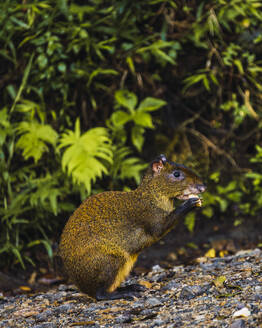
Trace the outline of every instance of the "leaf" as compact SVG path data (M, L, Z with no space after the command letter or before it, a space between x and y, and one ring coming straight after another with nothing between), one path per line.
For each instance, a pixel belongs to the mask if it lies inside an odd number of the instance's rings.
M207 207L203 208L202 212L206 217L210 218L212 217L214 212L212 207L210 206L205 206Z
M27 65L25 69L23 77L22 82L17 93L16 97L10 110L10 113L12 113L14 109L16 104L19 100L24 89L26 85L27 81L31 68L34 56L34 53L32 53L29 60Z
M135 73L135 68L134 63L131 57L127 57L126 59L127 65L128 63L129 68L134 75Z
M244 71L241 61L239 59L235 59L234 62L235 65L237 66L238 70L241 75L244 75Z
M135 180L138 185L141 179L141 171L145 169L148 165L143 163L142 163L140 159L135 157L131 157L126 159L121 163L120 170L120 175L119 173L120 179L131 179L131 178L135 179Z
M193 232L195 224L195 214L196 213L192 212L190 213L186 216L185 221L184 223L190 232Z
M218 288L225 286L224 285L225 280L226 282L226 277L224 276L221 276L217 277L214 281L213 279L213 284Z
M11 250L12 252L15 256L21 265L24 270L25 270L25 265L23 259L19 250L15 247L11 246Z
M62 168L67 171L68 175L71 175L74 183L79 184L83 183L88 193L91 193L91 183L96 181L97 178L102 177L102 173L107 175L108 171L104 161L111 164L113 155L112 150L111 141L108 135L107 129L103 128L92 128L80 136L80 124L78 118L75 125L75 131L68 130L60 139L60 143L59 148L66 148L66 149L62 157Z
M40 244L44 244L43 245L45 248L48 254L49 258L52 258L53 256L53 252L51 244L48 240L42 239L38 239L40 240L34 240L28 243L27 246L29 248L40 245Z
M150 114L145 112L140 111L137 111L133 117L133 119L136 124L146 128L154 128L152 121L152 118Z
M118 104L130 110L131 114L133 112L137 104L137 98L135 94L126 90L117 90L115 94L115 100L116 100Z
M17 140L16 147L22 150L23 157L27 160L32 156L34 160L36 164L42 156L44 152L49 150L46 143L49 143L55 146L57 138L57 134L55 130L49 125L39 124L37 121L27 122L24 121L19 124L17 129L18 133L23 135Z
M216 257L216 252L214 248L209 249L207 252L206 252L204 256L207 257L212 258Z
M58 203L57 198L62 195L62 190L60 189L59 188L57 179L54 176L48 175L43 178L39 178L34 181L33 179L32 184L34 189L35 189L33 193L31 194L30 199L30 203L33 207L37 208L41 207L48 210L50 213L50 208L54 215L58 215ZM35 188L34 186L35 183Z
M144 128L138 126L134 126L131 131L131 139L133 144L137 149L137 150L141 152L144 142L144 137L143 135L145 130L144 129Z
M110 69L103 69L99 68L95 70L90 74L89 79L87 85L89 88L93 80L96 76L101 74L106 75L118 75L118 72L116 70Z
M129 114L123 111L119 110L119 111L114 112L111 116L112 123L116 126L120 126L125 124L132 119L132 116Z
M142 100L138 108L138 111L153 111L157 110L162 107L166 105L166 102L163 100L155 98L150 97L148 97L143 100L143 102Z

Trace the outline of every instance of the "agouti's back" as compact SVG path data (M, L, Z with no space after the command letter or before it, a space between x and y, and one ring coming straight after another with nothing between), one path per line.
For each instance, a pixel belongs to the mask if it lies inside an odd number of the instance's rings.
M67 274L80 290L98 299L107 298L117 298L122 297L115 290L129 273L142 249L149 246L173 228L174 218L168 219L174 211L173 204L173 197L184 199L190 198L195 200L194 206L199 206L199 199L196 195L204 190L202 183L198 177L190 170L181 165L170 162L162 155L151 164L141 184L136 190L128 192L121 192L115 191L105 192L92 196L85 200L69 219L62 234L60 244L60 252Z

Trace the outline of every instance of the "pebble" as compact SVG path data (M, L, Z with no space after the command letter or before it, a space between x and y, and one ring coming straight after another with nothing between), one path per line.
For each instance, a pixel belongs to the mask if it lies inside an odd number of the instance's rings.
M250 316L251 312L250 311L247 307L243 307L243 308L233 313L233 317L243 317L248 318L246 317Z
M245 322L243 319L239 319L235 321L230 325L230 328L244 328L246 327Z
M67 304L64 304L54 308L53 309L56 314L59 314L68 312L73 309L74 305L71 303Z
M155 307L155 306L159 306L163 303L161 301L156 298L152 297L147 299L146 300L145 304L148 306Z
M126 323L131 322L131 316L129 315L124 315L126 314L122 315L123 314L119 315L115 322L118 323Z
M49 322L45 322L47 323L37 324L39 325L34 325L33 328L57 328L57 325L55 323Z
M42 321L46 321L48 318L49 317L53 315L53 310L47 310L43 312L36 315L36 318L35 316L36 321L40 322Z

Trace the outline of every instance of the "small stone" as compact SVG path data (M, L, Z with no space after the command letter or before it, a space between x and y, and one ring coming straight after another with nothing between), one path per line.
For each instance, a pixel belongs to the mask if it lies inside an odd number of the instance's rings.
M162 288L162 290L169 290L173 291L179 288L180 286L181 285L173 280L171 281Z
M194 285L192 286L187 286L183 287L181 291L180 296L181 299L185 299L189 300L194 298L197 296L202 295L202 294L207 292L209 289L211 285L210 284L206 284L203 286Z
M74 305L71 303L67 304L63 304L53 309L57 315L58 314L68 312L73 309Z
M61 291L67 291L68 290L68 286L63 284L61 284L60 286L59 284L58 290Z
M250 316L251 312L250 311L247 307L243 307L243 308L233 313L233 317L243 317L248 318L246 317Z
M239 302L239 303L236 304L236 308L239 310L243 309L245 306L245 304Z
M245 322L243 319L239 319L235 321L230 325L230 328L244 328L246 327Z
M165 324L168 323L163 320L159 318L158 318L154 320L153 319L151 327L158 326L160 326Z
M192 286L186 286L182 288L179 298L189 300L195 298L193 297L197 297L196 296L191 287Z
M149 306L153 307L158 306L159 306L163 303L156 298L152 297L150 298L148 298L145 302L146 305Z
M50 310L43 311L45 312L40 313L35 317L36 321L41 322L41 321L45 321L49 318L48 317L52 316L53 312L53 311L49 309Z
M131 316L127 314L123 314L122 316L122 314L118 316L116 320L116 323L127 323L131 322Z
M38 325L34 325L33 328L55 328L59 327L54 323L50 322L45 322L47 323L43 323Z
M154 265L152 268L152 272L157 273L162 272L164 269L158 265Z

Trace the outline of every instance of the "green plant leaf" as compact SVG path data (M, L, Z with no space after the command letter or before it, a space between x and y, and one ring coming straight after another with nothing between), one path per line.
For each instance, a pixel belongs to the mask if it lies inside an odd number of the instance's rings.
M190 213L185 217L185 221L184 222L186 226L190 232L193 232L195 224L195 214L196 213L192 212Z
M126 90L117 90L115 94L115 99L119 105L120 105L130 110L130 112L133 112L137 104L137 98L135 94Z
M132 119L132 116L124 111L119 110L115 112L111 115L111 117L112 123L116 126L120 126L125 124Z
M26 160L33 156L35 162L37 163L42 156L44 152L48 151L47 143L51 144L55 146L57 138L57 134L55 130L49 125L39 124L37 121L27 122L24 121L19 124L17 130L21 135L16 144L17 148L22 150L23 156Z
M143 128L139 126L134 126L132 129L131 133L131 137L133 145L136 147L139 152L141 153L144 142L144 135L143 137L144 132L144 128Z
M160 99L149 97L148 97L143 100L142 100L140 104L139 103L138 111L153 111L157 110L162 107L166 105L166 102Z
M134 116L133 119L136 124L146 128L154 128L152 121L152 118L150 114L145 112L140 111L137 111Z
M75 131L68 130L60 139L60 143L59 148L67 147L62 157L62 168L68 172L68 174L72 176L74 183L79 184L83 183L88 193L91 193L91 183L96 181L97 178L101 178L103 173L107 175L108 171L105 163L112 163L112 156L113 158L111 141L108 135L108 131L104 128L92 128L80 136L80 124L78 119L75 125Z

